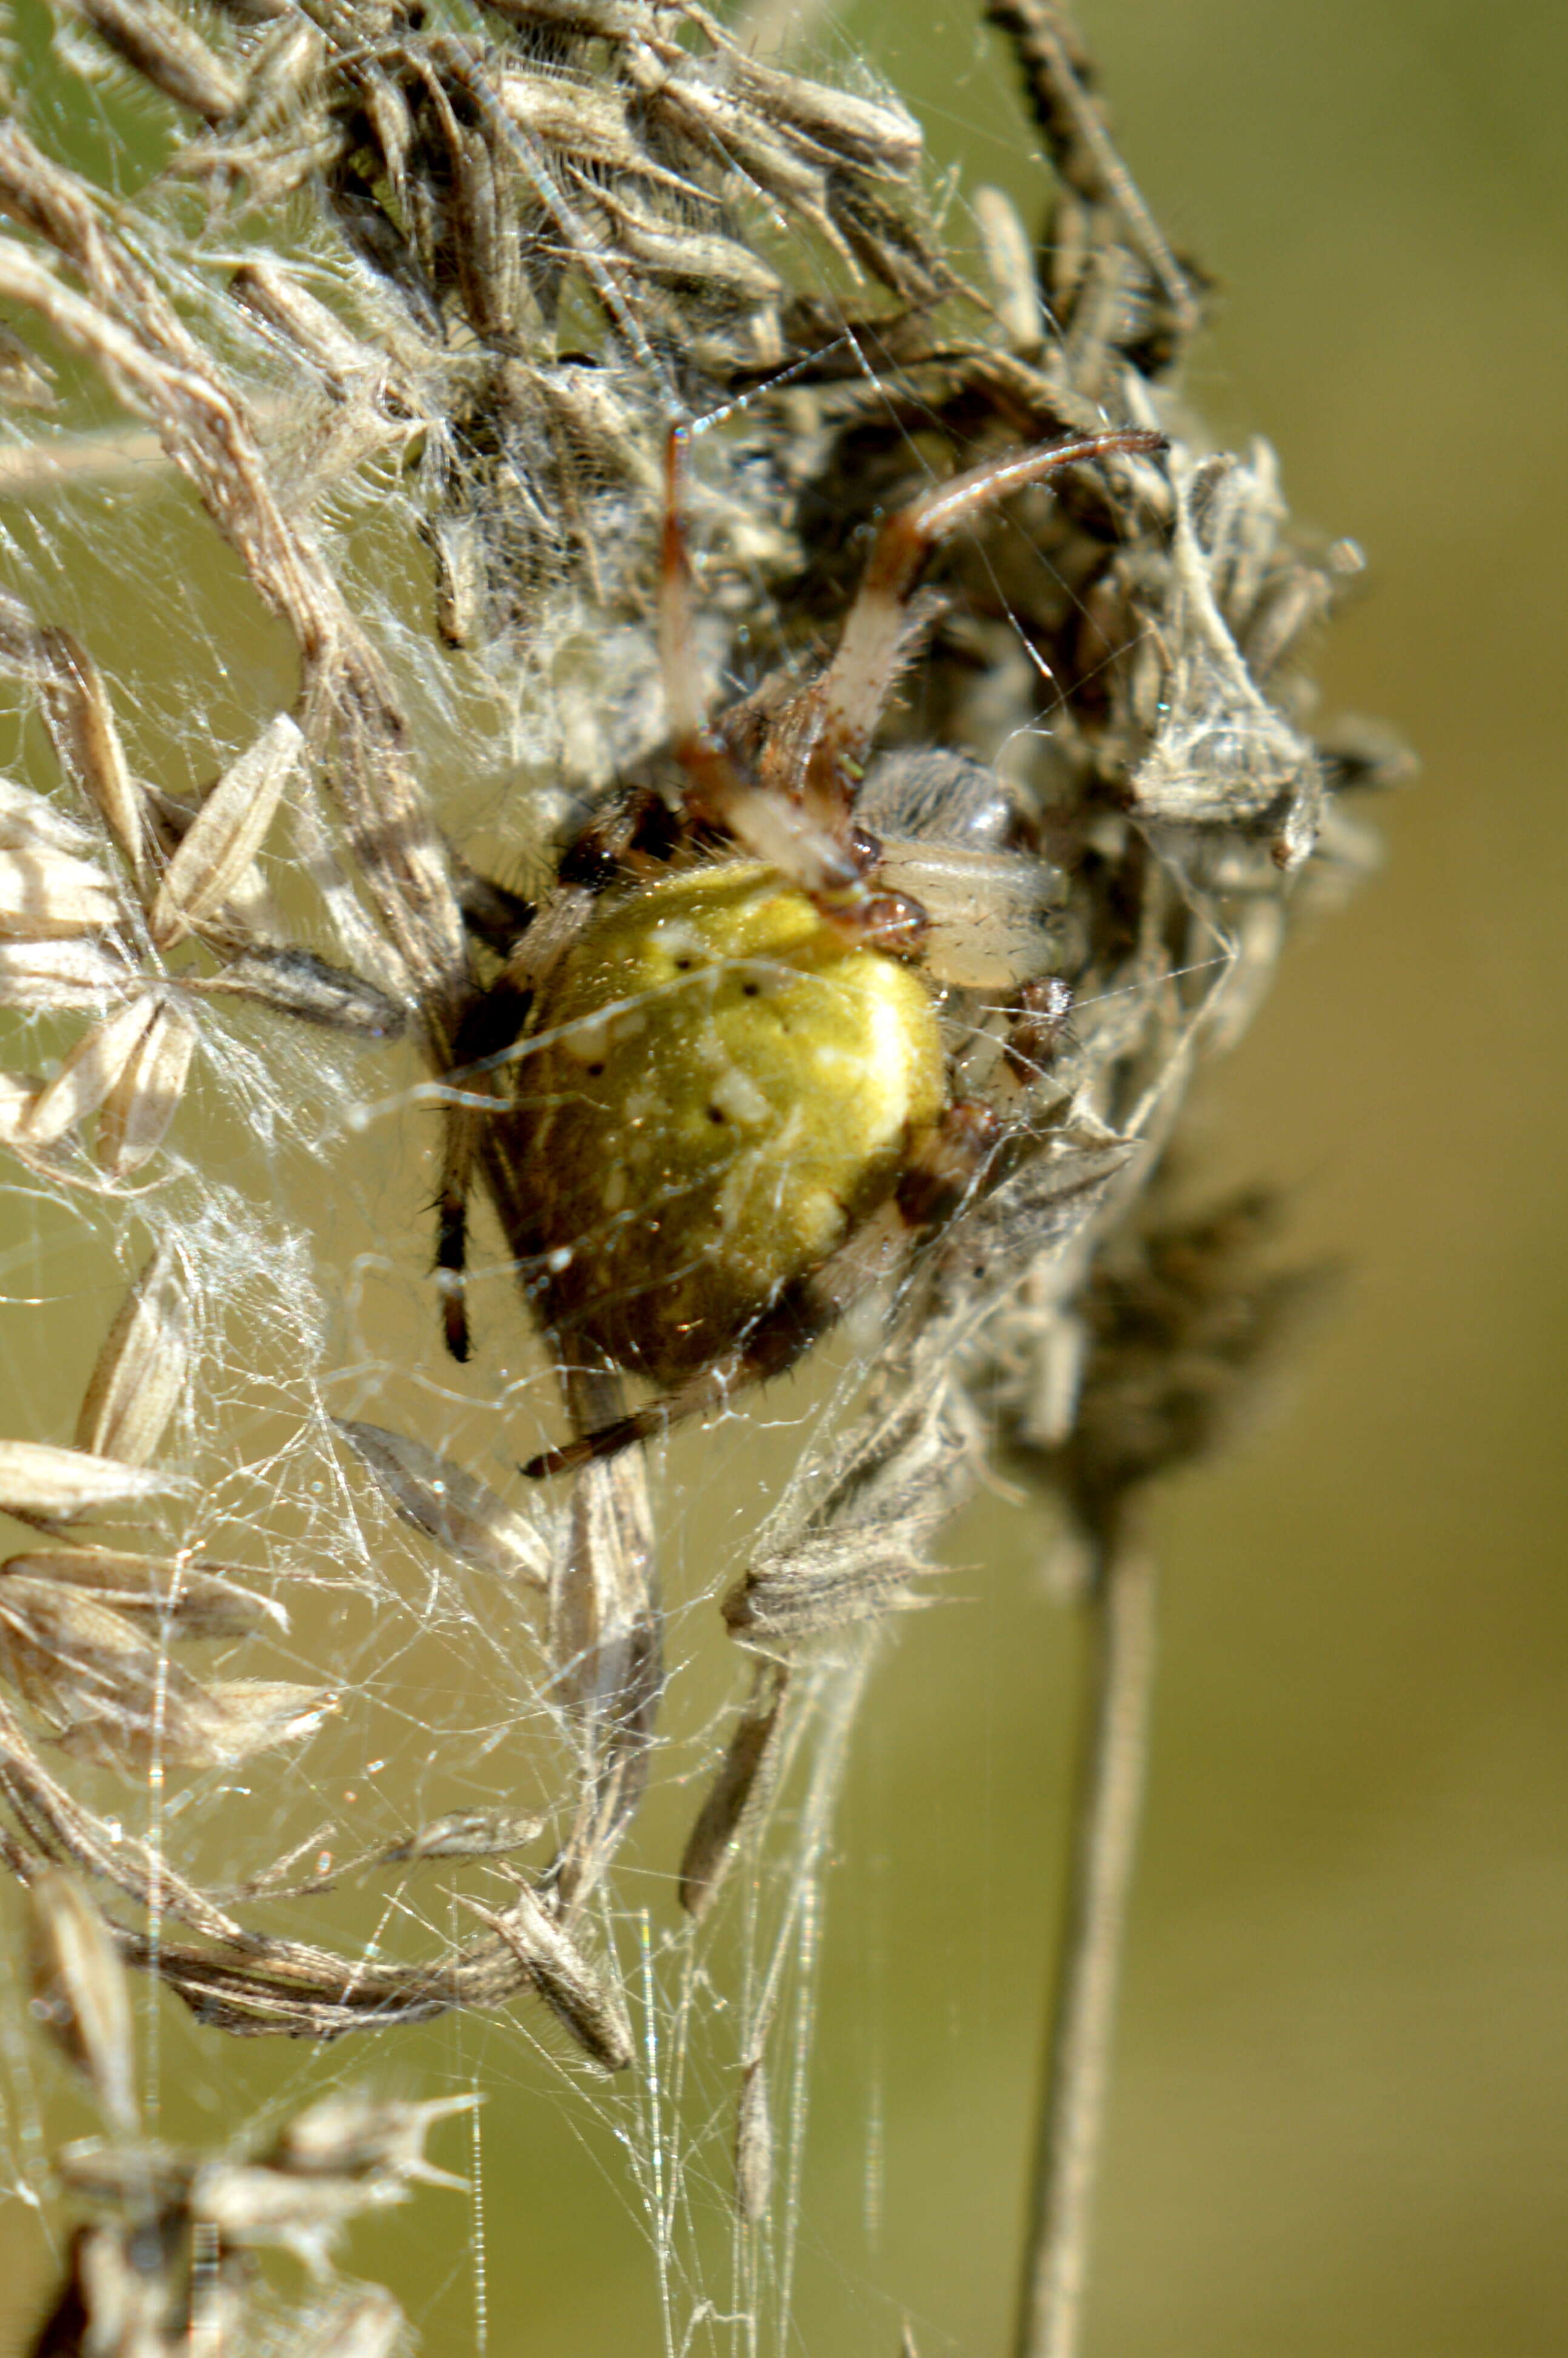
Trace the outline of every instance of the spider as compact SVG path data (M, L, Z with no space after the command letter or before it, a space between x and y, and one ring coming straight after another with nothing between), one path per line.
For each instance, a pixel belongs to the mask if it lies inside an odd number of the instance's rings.
M670 733L667 786L627 788L561 854L555 896L521 931L496 981L476 998L457 1045L464 1075L505 1074L492 1109L463 1089L449 1107L437 1255L449 1348L466 1357L466 1202L476 1158L482 1162L524 1290L562 1362L617 1368L653 1382L659 1396L527 1464L537 1477L606 1457L792 1366L869 1285L894 1271L978 1182L999 1141L1000 1116L950 1084L936 990L1012 978L1007 936L1038 923L1044 862L1007 849L1013 816L995 776L964 755L940 752L870 757L893 682L930 619L912 599L926 557L946 535L1011 493L1069 468L1164 449L1160 433L1127 427L1005 454L927 490L882 521L831 661L807 684L780 674L712 719L705 709L693 653L694 589L683 502L690 428L668 433L658 596L658 648Z

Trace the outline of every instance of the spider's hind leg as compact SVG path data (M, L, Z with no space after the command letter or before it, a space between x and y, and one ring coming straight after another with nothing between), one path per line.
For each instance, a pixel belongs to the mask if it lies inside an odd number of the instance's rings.
M854 1298L895 1265L909 1231L896 1202L889 1202L814 1269L787 1283L756 1319L744 1341L722 1353L667 1393L567 1444L539 1454L522 1468L526 1476L541 1478L608 1458L638 1443L662 1435L673 1426L728 1404L737 1393L787 1371L837 1323Z
M816 1267L787 1285L754 1325L746 1341L723 1354L669 1392L575 1440L535 1455L522 1469L529 1478L544 1478L604 1460L730 1401L738 1392L785 1372L838 1322L863 1291L897 1269L914 1237L946 1219L975 1191L994 1152L1001 1125L989 1107L968 1099L950 1105L913 1148L894 1195Z

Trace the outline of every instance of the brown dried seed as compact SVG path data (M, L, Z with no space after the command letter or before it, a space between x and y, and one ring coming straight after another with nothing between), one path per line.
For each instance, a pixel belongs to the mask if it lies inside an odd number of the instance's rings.
M220 972L189 984L206 996L232 995L338 1033L375 1039L396 1037L406 1027L406 1011L382 990L359 975L333 966L306 949L291 946L271 946L235 956Z
M514 172L493 154L485 130L467 130L460 124L439 79L432 75L427 83L430 110L445 150L438 238L454 270L464 313L477 332L489 336L510 328L520 282L514 230L509 216L514 216Z
M170 1418L184 1391L189 1366L189 1310L178 1264L166 1249L157 1249L128 1290L98 1356L84 1394L74 1437L76 1447L99 1456L146 1466L157 1454Z
M16 1579L0 1585L0 1669L14 1689L56 1734L84 1719L95 1722L148 1714L157 1704L159 1657L145 1644L141 1633L106 1606L41 1581Z
M149 995L131 1001L85 1034L61 1062L55 1075L40 1092L21 1133L22 1142L34 1147L50 1144L101 1107L115 1088L151 1026L160 1001Z
M274 31L259 39L247 57L243 109L243 132L247 137L257 137L271 130L298 127L302 104L321 70L326 53L325 38L315 25L298 17L279 23Z
M52 848L74 855L90 855L96 847L91 832L39 794L0 776L0 846L9 849Z
M59 760L94 805L139 880L146 874L147 805L144 792L130 772L107 690L95 662L71 633L57 626L39 631L37 644L47 666L41 686L44 714Z
M317 1732L324 1719L341 1708L341 1697L335 1692L288 1682L237 1680L206 1682L192 1700L196 1706L189 1715L191 1725L179 1757L183 1766L234 1766L282 1745L297 1742Z
M60 939L27 942L0 940L0 1005L42 1013L101 1007L105 999L123 995L133 977L121 955L87 940Z
M26 1519L62 1520L106 1508L138 1502L186 1487L178 1477L75 1450L48 1444L0 1441L0 1509Z
M286 1632L289 1625L285 1607L237 1583L228 1568L175 1559L157 1559L107 1548L62 1548L15 1555L0 1563L0 1586L7 1577L31 1578L91 1591L122 1616L149 1618L170 1642L199 1639L233 1639L254 1634L269 1623Z
M919 172L923 158L922 132L914 119L896 101L861 99L769 65L741 50L705 9L690 5L684 10L726 54L726 77L731 88L783 129L821 146L835 158L860 165L873 173L904 177Z
M651 219L603 189L595 191L595 202L612 224L614 245L627 260L656 277L667 277L678 283L708 283L739 304L761 303L781 297L784 289L780 276L749 249L733 240L669 227Z
M1174 473L1178 500L1166 622L1162 627L1173 650L1158 734L1130 782L1132 805L1149 827L1208 830L1267 841L1273 863L1287 872L1302 865L1312 850L1322 812L1323 778L1313 747L1261 693L1247 668L1216 596L1221 564L1204 546L1199 528L1205 492L1213 490L1214 473L1177 467ZM1224 470L1224 483L1255 487L1262 469L1243 470L1238 463Z
M606 1871L640 1795L645 1778L663 1680L663 1616L654 1584L652 1519L644 1468L637 1453L588 1468L571 1490L560 1569L551 1586L547 1644L555 1693L581 1729L581 1777L575 1821L557 1865L557 1887L565 1906L576 1909ZM594 1430L603 1410L622 1399L617 1381L574 1370L567 1383L571 1412L579 1430Z
M747 1814L767 1793L776 1764L784 1706L790 1673L784 1664L761 1665L753 1693L733 1731L726 1755L687 1841L679 1875L679 1898L684 1909L699 1921L705 1914L724 1880Z
M380 1854L384 1864L414 1863L424 1859L505 1855L534 1842L544 1830L545 1819L499 1811L469 1811L450 1813L431 1822Z
M137 2125L131 2008L123 1963L103 1919L75 1878L59 1867L47 1867L34 1877L27 1889L32 1920L31 1966L35 2017L43 2022L62 2050L88 2077L109 2124L122 2135L133 2134Z
M165 871L149 915L154 940L165 949L201 925L238 889L268 829L285 789L304 752L303 735L292 719L280 713L228 769L208 795Z
M94 1143L99 1165L114 1177L124 1177L146 1164L161 1144L182 1098L197 1039L195 1026L182 1011L166 1001L158 1004L146 1033L103 1100Z
M56 1736L62 1749L126 1776L140 1777L157 1766L193 1768L233 1768L261 1754L313 1734L340 1701L333 1693L283 1682L251 1681L200 1682L154 1650L137 1646L137 1660L121 1662L118 1682L110 1683L95 1662L97 1693L56 1678L51 1686L53 1717L68 1704L72 1714ZM28 1699L43 1710L37 1676ZM5 1587L0 1584L0 1614L5 1610Z
M525 1518L508 1508L489 1487L425 1444L367 1422L337 1419L336 1427L372 1472L387 1499L405 1521L435 1539L468 1565L542 1589L549 1585L551 1552L547 1538Z
M500 1935L524 1966L536 1991L595 2062L612 2071L628 2066L634 2051L631 2025L619 1987L602 1976L530 1888L521 1885L509 1909L497 1912L461 1894L462 1904Z
M43 939L70 936L117 925L124 913L118 893L107 873L97 865L49 845L33 848L0 849L0 929L13 940Z
M270 2167L301 2177L339 2176L361 2178L375 2174L464 2190L468 2181L428 2162L424 2152L425 2137L438 2121L474 2110L481 2099L474 2093L417 2102L376 2099L362 2091L350 2091L327 2097L289 2122L266 2158Z
M652 1592L654 1540L645 1476L639 1456L630 1452L589 1469L574 1487L568 1505L568 1541L561 1573L550 1590L549 1650L557 1689L568 1707L591 1722L609 1712L624 1720L626 1706L643 1680L640 1658L658 1642L658 1609ZM592 1406L600 1379L584 1378L581 1398ZM579 1416L584 1429L594 1429L588 1416Z
M243 86L226 62L163 0L62 0L62 5L87 22L109 46L166 96L210 120L220 120L237 109Z
M1011 200L999 189L982 185L973 190L972 205L996 298L998 315L1011 352L1022 355L1038 353L1044 341L1045 324L1033 242Z
M395 2179L319 2179L305 2181L262 2165L213 2161L199 2168L189 2191L191 2219L213 2228L225 2244L243 2248L276 2245L290 2250L313 2269L324 2270L329 2246L348 2223L367 2211L392 2207L408 2199L408 2188Z
M201 1682L181 1668L129 1617L81 1587L14 1573L0 1581L0 1665L6 1679L44 1720L63 1748L125 1774L139 1774L150 1766L230 1767L312 1731L338 1699L330 1693L285 1682L254 1681Z
M295 274L261 256L240 265L229 284L236 300L311 363L331 390L341 390L357 376L384 373L388 365L385 354L352 336L337 315L306 290ZM300 27L318 39L314 27Z
M735 2190L737 2207L743 2220L753 2226L766 2217L772 2190L773 2139L766 2071L762 2057L754 2057L744 2066L738 2113L735 2160Z
M75 1655L91 1655L105 1661L151 1658L145 1633L102 1598L45 1577L16 1574L0 1585L0 1614L10 1641L44 1656L41 1676L48 1678L63 1671Z
M633 174L646 185L684 198L699 200L702 192L663 167L641 146L631 132L621 94L614 90L582 84L513 64L500 77L499 100L504 117L540 143L541 146L603 174Z
M672 73L650 47L636 43L629 49L627 62L631 77L669 126L692 144L724 157L730 169L741 172L809 218L831 238L833 232L825 211L826 177L821 162L807 162L791 146L786 135L769 128L752 109L718 84Z
M827 1532L802 1542L782 1557L752 1569L724 1597L721 1610L731 1635L744 1643L795 1645L894 1611L923 1608L933 1601L910 1585L940 1571L909 1546L895 1522L883 1531Z

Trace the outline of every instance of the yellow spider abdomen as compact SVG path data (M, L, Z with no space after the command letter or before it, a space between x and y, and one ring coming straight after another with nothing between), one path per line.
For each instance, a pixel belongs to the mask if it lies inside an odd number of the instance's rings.
M929 990L907 965L842 936L804 896L759 864L734 863L670 875L605 905L552 973L534 1011L519 1064L507 1150L528 1214L544 1315L568 1352L574 1334L665 1386L677 1382L747 1336L789 1286L826 1259L893 1190L914 1139L937 1118L945 1097L944 1054Z

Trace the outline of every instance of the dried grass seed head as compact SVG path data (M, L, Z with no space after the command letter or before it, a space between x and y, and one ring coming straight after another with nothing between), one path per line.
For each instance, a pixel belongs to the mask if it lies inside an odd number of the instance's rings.
M1293 667L1344 572L1291 540L1266 457L1217 466L1162 382L1195 318L1195 276L1167 249L1029 5L1011 15L1059 172L1047 305L1000 306L1011 345L938 255L917 191L918 142L901 109L757 66L706 16L622 0L514 0L490 49L395 6L352 5L252 38L261 8L201 17L208 68L159 9L142 12L139 71L200 120L177 165L261 210L319 175L331 211L288 265L243 267L243 337L155 234L141 243L22 138L3 144L0 194L22 231L3 284L153 421L301 651L303 752L283 795L297 828L319 781L335 795L346 871L395 947L348 978L237 919L241 797L204 819L136 785L85 651L27 641L62 763L108 830L103 843L32 831L15 849L85 862L112 887L67 934L0 942L0 991L12 1005L75 1005L104 1025L154 994L133 937L167 868L159 931L200 930L180 979L375 1035L416 1005L436 1069L447 1069L470 957L403 710L427 644L371 627L321 524L338 500L384 495L388 453L435 548L443 636L522 672L570 785L622 783L669 738L654 627L665 494L657 440L670 406L746 405L704 448L706 577L687 681L725 675L745 701L776 668L801 678L849 607L868 523L1003 452L1128 417L1176 436L1175 499L1144 466L975 515L916 613L929 637L887 736L906 761L1007 762L1007 806L1039 888L1030 916L1073 1009L1020 1054L1012 1081L1035 1092L1035 1135L913 1265L838 1444L802 1462L726 1610L735 1635L772 1657L688 1857L692 1903L713 1889L773 1773L786 1660L852 1656L868 1625L925 1592L941 1522L972 1481L990 1428L969 1387L1000 1301L1022 1297L1059 1327L1137 1198L1203 1045L1254 1005L1284 936L1291 869L1314 883L1315 766ZM257 1937L163 1857L108 1838L6 1723L7 1758L31 1844L59 1844L159 1917L159 1938L133 1950L213 2024L310 2036L540 1994L600 2063L624 2061L632 2039L610 1966L589 1953L578 1915L606 1877L651 1761L664 1673L647 1499L631 1463L593 1468L546 1535L384 1425L376 1476L421 1531L461 1562L549 1581L552 1690L578 1747L557 1863L473 1944L407 1964ZM15 1570L16 1604L51 1709L92 1674L98 1726L134 1766L152 1636L215 1634L231 1604L136 1606L109 1557L58 1549ZM99 1100L99 1152L115 1175L138 1167L128 1098L178 1095L150 1043L189 1003L163 991ZM456 1815L375 1855L477 1857L530 1835ZM71 1513L103 1502L82 1469L10 1460L16 1497ZM1148 1437L1087 1452L1080 1489L1154 1468ZM1000 985L958 1058L998 1059ZM576 1422L605 1415L603 1379L567 1369ZM511 804L535 835L557 806L524 781ZM198 1753L205 1713L176 1678L170 1689ZM1322 775L1337 789L1378 766L1330 754ZM1006 272L1007 216L989 207L989 248ZM1092 1372L1084 1433L1115 1388ZM87 289L82 298L27 240L50 247ZM17 1084L18 1128L41 1092ZM232 1682L219 1716L248 1708Z

